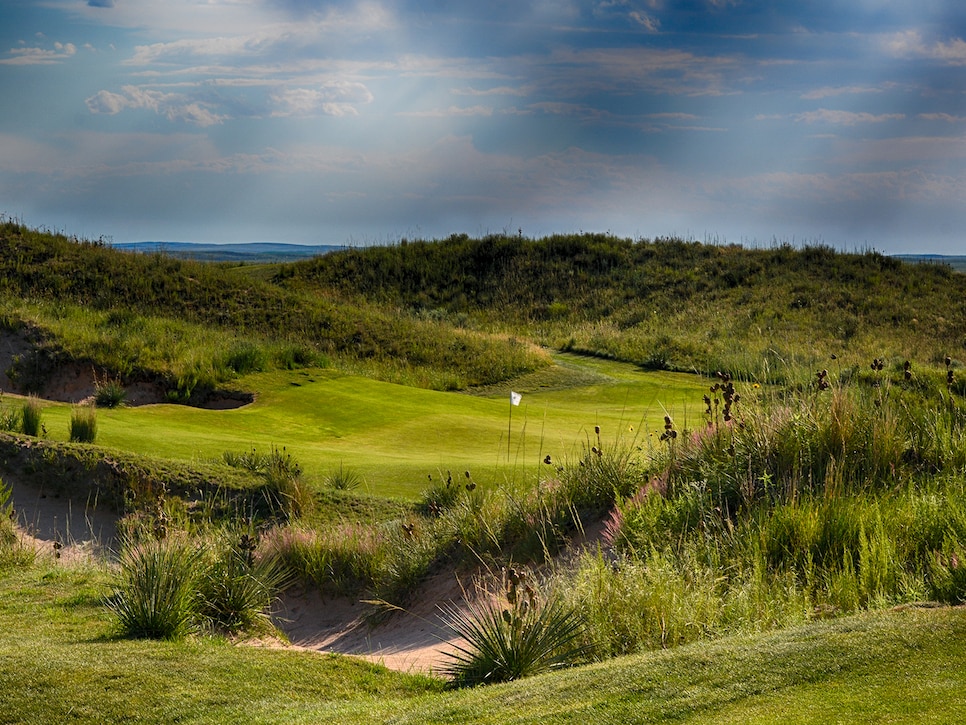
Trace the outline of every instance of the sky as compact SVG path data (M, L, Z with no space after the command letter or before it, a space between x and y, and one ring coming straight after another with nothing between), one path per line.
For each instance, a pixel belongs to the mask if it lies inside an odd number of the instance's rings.
M106 241L274 242L363 245L467 235L605 232L634 239L667 236L751 246L825 244L853 252L966 254L966 3L956 0L493 0L396 0L0 0L0 213L33 226Z

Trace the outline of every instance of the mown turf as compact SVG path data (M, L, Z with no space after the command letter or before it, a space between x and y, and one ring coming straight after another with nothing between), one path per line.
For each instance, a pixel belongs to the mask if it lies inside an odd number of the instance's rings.
M402 675L355 659L293 651L278 651L230 644L224 639L207 638L178 642L124 640L115 637L101 600L109 591L103 571L74 571L55 566L42 566L0 580L0 723L130 722L288 722L313 721L328 703L377 697L396 699L441 689L440 681Z
M231 645L224 640L205 638L173 643L116 639L101 603L109 583L103 570L64 568L63 564L41 563L33 568L0 577L0 723L78 722L289 723L316 722L369 723L562 723L895 722L955 723L966 718L961 688L966 679L966 611L960 608L909 608L817 623L764 635L735 637L591 665L502 685L445 693L439 680L403 675L345 657Z
M224 452L270 451L272 446L283 447L303 466L309 481L319 484L340 465L360 473L364 490L379 495L413 500L427 483L429 473L471 471L478 482L491 485L540 474L540 462L547 454L558 460L574 458L599 424L604 441L629 440L645 446L650 431L661 430L666 410L684 419L701 411L700 399L707 385L699 376L642 371L630 365L563 354L555 371L521 380L522 405L510 408L510 385L491 388L477 395L417 389L324 370L280 371L250 375L239 382L245 389L257 391L256 403L237 410L214 411L169 404L98 411L98 445L180 460L220 459ZM69 428L69 406L46 407L43 418L50 438L66 439Z

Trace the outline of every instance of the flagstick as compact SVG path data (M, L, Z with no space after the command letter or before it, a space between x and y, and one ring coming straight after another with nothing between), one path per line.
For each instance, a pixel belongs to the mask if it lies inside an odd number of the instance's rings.
M510 393L510 407L508 421L507 455L507 464L509 465L510 461L511 449L510 440L512 432L512 408L520 404L522 398L521 394L516 393L511 390Z

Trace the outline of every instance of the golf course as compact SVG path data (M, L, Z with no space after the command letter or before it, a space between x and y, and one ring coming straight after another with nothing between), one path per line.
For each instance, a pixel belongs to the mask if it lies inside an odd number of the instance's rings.
M131 252L5 221L0 234L0 723L83 722L655 722L958 722L966 718L966 489L966 275L950 267L814 246L752 249L675 239L631 240L602 235L452 237L334 251L301 261L246 265Z

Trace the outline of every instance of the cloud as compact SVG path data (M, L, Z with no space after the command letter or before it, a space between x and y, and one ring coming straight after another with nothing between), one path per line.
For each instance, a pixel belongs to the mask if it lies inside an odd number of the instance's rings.
M469 107L461 107L451 106L446 109L437 109L421 111L400 111L396 115L405 117L426 118L467 117L479 116L488 117L493 115L493 111L492 107L478 105Z
M635 11L630 13L629 17L640 26L650 33L658 33L661 25L658 19L648 14L639 11Z
M358 115L357 105L372 103L373 95L364 84L355 82L329 82L318 88L292 88L273 94L270 100L274 107L271 113L272 117L309 116L319 114L335 116Z
M935 121L943 121L949 123L957 123L966 121L966 116L962 116L945 113L920 113L916 117L924 120Z
M864 94L873 93L882 93L884 89L870 86L840 86L834 87L826 86L801 94L801 99L812 100L820 100L829 97L844 95Z
M865 112L852 112L825 108L792 115L793 120L806 123L824 123L851 126L868 123L880 123L895 120L901 120L905 118L905 114L899 113L881 114L877 115Z
M496 95L519 96L527 96L533 89L526 87L498 86L487 89L479 89L471 88L455 89L451 91L454 95L477 96L491 96Z
M555 50L548 57L519 59L519 64L529 64L533 83L559 98L575 95L602 93L625 95L637 92L677 95L722 95L738 91L735 76L744 71L744 63L737 57L729 55L697 55L686 50L643 47L613 48L599 47L595 48L563 48Z
M939 61L948 65L966 65L966 41L959 37L953 37L946 41L937 41L928 42L923 39L921 33L915 30L907 30L888 36L884 42L884 47L887 53L899 58L924 58Z
M78 50L73 43L65 43L55 42L53 49L34 47L15 48L10 50L11 57L4 59L0 59L0 64L9 65L50 65L59 63L75 55Z
M650 119L661 120L697 120L699 117L693 114L677 112L665 112L661 113L655 113L647 114L646 117Z
M214 113L206 104L196 101L191 101L181 94L168 93L131 86L124 86L122 95L103 90L86 99L85 103L89 111L93 114L115 115L128 109L140 109L149 110L166 117L172 121L181 121L203 127L221 124L227 117Z
M113 8L115 5L114 0L88 0L87 4L89 7L100 8Z

